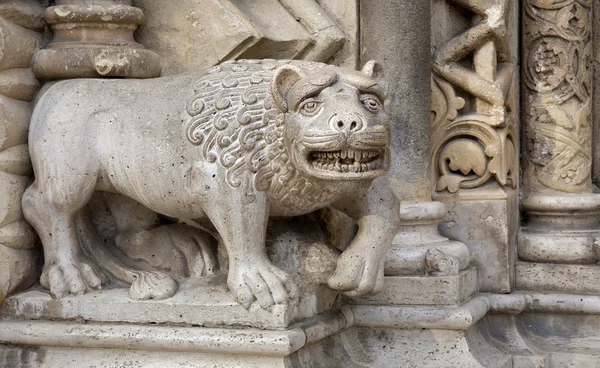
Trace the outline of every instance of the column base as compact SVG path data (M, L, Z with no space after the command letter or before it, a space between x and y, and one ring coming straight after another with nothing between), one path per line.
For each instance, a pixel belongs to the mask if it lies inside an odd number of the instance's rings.
M596 240L600 238L600 195L591 194L566 195L560 196L536 194L530 195L522 201L522 206L528 217L526 225L522 227L518 244L518 258L525 261L570 264L595 264L598 260Z
M401 224L400 229L394 239L385 264L385 275L390 276L421 275L458 275L459 271L465 270L468 266L470 261L469 249L462 243L450 240L438 233L438 225L446 214L446 207L441 202L418 202L401 204L400 215Z

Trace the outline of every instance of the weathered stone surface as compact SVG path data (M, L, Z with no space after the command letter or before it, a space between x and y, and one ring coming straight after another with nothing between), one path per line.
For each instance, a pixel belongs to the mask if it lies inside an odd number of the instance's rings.
M158 56L135 41L132 34L143 21L144 17L141 9L131 6L131 1L110 0L94 1L78 0L80 1L64 1L46 9L45 18L53 33L53 39L45 48L36 53L33 63L33 71L38 78L45 80L85 77L123 77L146 78L155 77L160 74L161 66Z
M0 96L0 149L4 149L27 143L27 137L32 107L31 103Z
M135 0L8 0L0 2L0 303L0 365L30 367L144 366L155 367L537 367L596 366L600 352L600 290L597 286L600 228L593 143L596 133L594 83L595 3L588 0L436 0L430 1L258 0ZM51 79L97 76L104 79L47 83L42 89L30 69L34 57L39 75ZM44 8L54 37L46 49L36 52L47 39L41 35ZM148 77L157 75L160 56L168 79L118 80L110 77ZM36 234L22 213L36 226L45 248L45 269L36 246ZM290 61L267 60L221 63L240 58L303 59ZM35 182L19 207L34 168ZM391 189L380 176L390 167ZM353 70L328 67L315 61L346 66ZM41 272L40 285L26 290Z
M0 303L10 294L28 287L37 280L40 269L40 255L36 247L36 236L34 230L23 218L21 207L21 197L26 187L30 183L31 165L28 152L27 136L32 107L31 102L40 86L30 69L31 60L40 45L42 37L37 31L41 31L45 24L42 17L43 11L42 3L29 0L10 0L0 3Z
M456 194L438 193L433 198L445 204L448 212L439 226L440 233L448 237L463 242L469 249L471 263L478 266L479 278L479 291L486 292L505 293L513 291L514 285L514 265L516 254L519 213L518 193L510 188L499 188L494 182L475 189L463 190Z
M205 68L226 60L246 58L268 58L287 59L294 58L316 61L332 61L337 64L352 68L358 67L356 50L351 46L356 44L358 20L352 10L356 10L356 3L329 1L320 3L312 0L288 1L261 0L252 2L232 0L184 0L175 8L166 3L152 0L141 0L136 3L148 14L145 23L139 31L140 41L160 54L164 64L163 75L168 75ZM344 14L335 11L343 7Z
M433 276L392 276L386 277L384 289L375 295L364 298L353 298L351 303L360 304L389 305L458 305L465 301L475 294L478 290L477 281L477 270L472 267L455 275Z
M518 262L516 265L516 287L521 290L536 291L549 291L564 292L576 294L600 294L600 286L597 281L600 276L600 268L594 265L560 264L546 263Z

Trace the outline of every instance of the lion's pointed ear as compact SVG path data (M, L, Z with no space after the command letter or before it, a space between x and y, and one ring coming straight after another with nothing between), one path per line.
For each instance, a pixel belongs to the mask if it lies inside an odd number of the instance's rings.
M387 97L389 87L387 82L384 77L384 73L382 65L378 61L374 60L370 60L364 65L362 69L362 73L376 80L380 86L383 90Z
M304 72L296 66L290 65L285 65L277 70L275 73L271 83L271 91L274 100L282 112L287 112L288 110L287 100L286 100L288 92L295 83L306 76Z

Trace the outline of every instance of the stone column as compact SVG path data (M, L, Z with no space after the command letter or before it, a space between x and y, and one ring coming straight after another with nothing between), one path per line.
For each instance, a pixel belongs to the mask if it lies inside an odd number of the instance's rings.
M446 212L443 204L431 201L430 150L430 89L431 68L430 29L430 1L388 0L374 2L365 0L360 3L361 37L360 42L361 64L375 58L383 63L391 91L386 103L392 122L392 163L388 178L394 191L402 203L400 214L403 224L394 241L386 262L387 290L370 300L375 301L385 301L397 304L412 303L428 303L419 286L433 288L426 275L447 276L453 279L459 290L464 280L459 277L469 264L469 251L464 244L449 240L438 233L437 227ZM461 298L451 298L440 303L459 303ZM470 286L471 293L475 291L475 285ZM406 283L413 285L413 290Z
M32 103L40 85L31 70L31 61L35 53L39 48L42 40L41 33L45 26L42 6L36 2L17 0L0 3L0 305L9 294L29 287L37 278L41 253L37 245L35 231L25 220L21 208L21 200L24 190L30 183L31 169L27 141L29 123L33 107Z
M132 6L132 0L57 0L56 5L46 9L45 18L53 33L53 39L47 46L36 54L33 64L33 71L38 78L45 80L87 77L123 77L146 78L159 76L161 69L159 56L134 40L133 33L144 20L144 14L140 9Z
M598 261L598 237L600 233L600 195L592 194L592 115L592 38L592 1L563 2L557 5L538 0L523 1L522 21L523 67L523 150L524 196L522 207L528 217L520 233L518 252L519 259L533 263L520 263L517 268L517 286L525 289L600 292L600 286L595 282L600 274L600 268L593 266L573 266L573 264L592 265ZM573 278L573 272L580 276Z

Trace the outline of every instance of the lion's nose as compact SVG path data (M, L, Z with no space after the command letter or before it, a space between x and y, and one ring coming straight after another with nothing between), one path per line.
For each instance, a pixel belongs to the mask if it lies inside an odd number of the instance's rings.
M329 124L333 130L341 132L352 133L359 131L363 128L364 125L363 118L357 114L334 114L329 120Z

